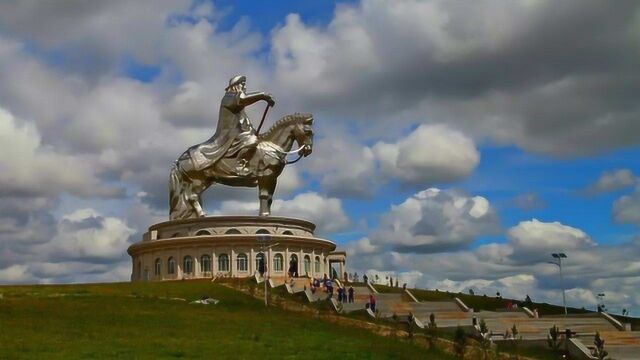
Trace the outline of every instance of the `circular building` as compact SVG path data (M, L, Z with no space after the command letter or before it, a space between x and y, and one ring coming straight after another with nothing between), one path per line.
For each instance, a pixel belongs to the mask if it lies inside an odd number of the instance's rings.
M142 241L129 246L128 252L132 259L132 281L155 281L210 278L219 277L244 277L262 275L265 271L271 277L302 276L321 277L337 273L340 277L345 270L346 254L342 252L335 252L336 245L331 241L314 236L315 225L309 221L287 217L245 216L215 216L167 221L152 225L144 235Z

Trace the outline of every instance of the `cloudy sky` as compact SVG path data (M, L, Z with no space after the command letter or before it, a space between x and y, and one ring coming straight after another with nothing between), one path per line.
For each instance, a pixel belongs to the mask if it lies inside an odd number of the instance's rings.
M566 252L565 279L569 304L595 308L597 293L604 292L610 310L629 309L640 316L640 102L640 4L635 1L398 1L362 0L358 2L150 1L31 1L0 2L0 283L123 281L129 278L130 266L126 250L150 224L167 219L167 182L170 163L190 145L206 140L215 130L219 103L230 76L246 74L249 90L272 92L278 102L267 118L267 126L284 114L300 111L314 113L316 137L313 155L286 169L274 202L274 214L300 216L318 223L318 233L348 250L351 271L398 275L403 282L441 289L505 295L561 303L558 268L548 263L552 252ZM214 187L205 195L205 208L210 214L255 213L256 190ZM250 112L256 124L266 104L255 104Z

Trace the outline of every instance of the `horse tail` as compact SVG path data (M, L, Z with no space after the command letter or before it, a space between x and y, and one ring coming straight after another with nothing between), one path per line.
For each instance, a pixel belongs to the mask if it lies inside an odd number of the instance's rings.
M173 219L175 212L179 211L179 204L182 191L180 176L180 172L176 162L171 166L169 184L169 199L170 219Z

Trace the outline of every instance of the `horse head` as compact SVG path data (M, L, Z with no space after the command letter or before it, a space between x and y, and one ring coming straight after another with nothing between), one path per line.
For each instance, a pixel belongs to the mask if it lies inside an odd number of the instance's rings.
M301 121L299 121L293 132L294 137L297 143L302 146L299 152L302 155L306 157L312 153L313 143L313 137L314 135L312 127L313 123L313 116L310 114L295 114L301 116Z
M280 147L287 153L294 153L297 151L299 155L307 157L312 152L313 142L313 116L310 114L296 113L295 114L287 115L279 120L268 130L263 134L258 136L263 140L268 141ZM300 148L292 152L289 151L295 141Z

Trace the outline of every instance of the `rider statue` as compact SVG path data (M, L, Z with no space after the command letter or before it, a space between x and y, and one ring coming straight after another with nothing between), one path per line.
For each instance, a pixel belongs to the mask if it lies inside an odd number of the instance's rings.
M232 78L225 90L225 94L221 101L216 132L211 138L202 144L190 148L188 152L195 170L204 170L211 167L222 158L237 158L236 168L237 176L247 176L252 170L247 164L255 151L258 139L256 132L248 116L245 112L245 107L261 100L265 100L270 108L276 103L270 94L263 92L246 93L246 77L240 75Z
M202 206L202 193L214 184L239 187L257 187L260 203L260 215L269 216L273 196L278 178L287 164L294 163L287 160L286 155L298 154L298 159L311 153L313 144L313 118L311 114L296 113L283 116L266 131L258 135L245 111L245 107L261 100L266 101L268 105L263 116L263 121L268 109L275 104L273 97L269 94L262 92L246 93L246 76L236 76L231 79L221 102L217 127L213 136L205 142L191 146L181 154L171 167L169 179L169 204L171 220L192 218L205 216ZM294 143L301 148L292 151Z

